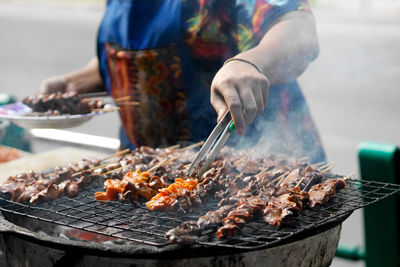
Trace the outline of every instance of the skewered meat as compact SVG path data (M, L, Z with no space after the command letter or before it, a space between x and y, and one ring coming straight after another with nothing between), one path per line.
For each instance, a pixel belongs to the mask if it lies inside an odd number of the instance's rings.
M0 191L4 193L11 193L11 200L18 202L22 202L27 201L34 202L38 200L50 199L54 199L55 196L58 196L65 192L70 196L76 196L78 192L78 185L82 184L82 179L78 179L75 183L72 173L74 169L78 170L90 168L95 161L88 159L83 159L81 161L63 168L58 167L51 173L46 176L35 172L24 173L20 174L15 177L9 177L5 183L0 187ZM85 182L87 182L93 178L93 174L86 174ZM56 195L55 191L59 192Z
M263 159L258 159L256 160L246 160L237 165L236 168L237 169L239 173L241 173L246 176L249 175L254 175L260 172L261 171L260 167L264 166L263 165L262 163Z
M255 216L259 215L261 213L264 219L268 224L281 226L290 216L294 216L297 211L301 210L308 201L309 196L307 192L301 191L299 187L291 188L286 185L286 189L284 190L275 187L271 184L266 184L261 189L257 196L245 196L239 199L239 204L234 210L229 213L227 217L222 220L223 226L218 229L217 234L218 238L223 239L233 235L249 221Z
M166 188L160 189L158 194L154 196L151 200L146 203L146 206L151 210L165 210L172 209L174 205L178 200L179 197L184 197L196 188L197 183L194 179L182 180L181 178L177 178L174 183L170 185Z
M69 185L68 185L66 189L67 191L67 195L70 197L74 197L78 195L79 189L78 184L76 182L72 181L71 181Z
M320 172L311 166L307 165L305 165L304 163L299 166L298 166L294 169L281 181L280 185L287 185L291 187L294 187L299 181L302 177L304 177L303 181L299 184L300 188L304 188L311 180L315 183L319 183L323 176L319 173Z
M151 173L147 172L142 172L139 170L134 171L136 172L130 171L124 176L122 180L114 179L107 179L104 183L106 190L105 192L99 192L95 193L96 200L103 201L115 201L119 196L122 200L129 196L130 200L137 201L138 197L143 197L149 201L152 197L157 194L157 190L153 189L148 183Z
M23 103L29 106L33 111L32 115L48 115L71 114L71 115L78 114L85 114L90 112L95 109L100 109L105 106L101 99L86 99L74 92L70 92L62 93L59 92L55 93L47 94L43 94L32 96L26 97L23 101Z
M208 229L215 229L221 224L221 220L236 206L233 205L226 205L214 211L209 211L204 215L200 217L197 221L188 221L183 223L179 226L170 230L166 233L166 237L170 240L169 241L181 243L192 243L201 232Z
M217 235L219 239L223 239L227 237L228 236L233 236L245 223L249 221L253 218L253 214L252 211L254 210L252 206L247 203L243 201L222 220L223 226L218 229L217 234Z
M308 193L299 191L292 190L291 192L281 195L272 199L262 211L263 218L268 224L273 225L281 226L288 218L297 214L297 212L303 209L304 202L306 202L308 198Z
M336 191L345 187L346 186L346 182L342 179L328 179L321 183L313 186L310 190L309 192L310 198L310 207L313 207L318 204L323 204L327 202L335 193Z
M57 185L53 184L50 184L47 188L35 194L30 198L30 202L32 203L37 201L41 199L51 199L53 200L59 197L63 192L59 189Z

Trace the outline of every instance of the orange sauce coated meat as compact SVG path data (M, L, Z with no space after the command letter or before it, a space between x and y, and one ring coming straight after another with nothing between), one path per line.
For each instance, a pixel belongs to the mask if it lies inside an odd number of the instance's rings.
M101 201L112 201L116 200L119 194L124 199L124 194L127 190L129 188L129 184L136 185L143 183L147 183L151 174L152 173L146 172L142 172L139 170L134 171L136 172L130 171L124 176L122 180L114 179L107 179L104 183L106 190L105 192L97 192L94 194L96 200Z
M180 178L177 178L174 183L170 185L166 188L160 189L158 194L154 196L151 200L146 203L146 206L151 210L161 210L170 209L175 202L176 202L178 197L183 196L186 192L190 192L197 187L197 182L192 179L184 180Z

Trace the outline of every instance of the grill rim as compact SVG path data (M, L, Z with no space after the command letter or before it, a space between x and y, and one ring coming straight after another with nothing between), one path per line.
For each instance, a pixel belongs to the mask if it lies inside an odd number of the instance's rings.
M115 258L144 259L182 259L182 254L186 258L223 256L226 255L265 250L263 249L273 248L293 243L322 233L341 225L343 221L351 215L353 211L350 211L343 215L341 220L338 219L326 224L313 228L309 231L293 236L296 238L284 239L281 241L262 248L240 249L229 247L222 247L210 246L206 247L202 245L192 244L189 246L184 246L172 243L171 244L161 248L154 246L129 242L125 245L115 244L107 244L88 241L71 240L52 236L47 234L35 232L23 227L17 225L7 220L1 210L0 217L0 234L14 236L25 241L31 242L43 246L70 252L75 252L80 255L85 254L96 256L104 256L104 252L108 253L106 257ZM142 253L144 249L147 253Z

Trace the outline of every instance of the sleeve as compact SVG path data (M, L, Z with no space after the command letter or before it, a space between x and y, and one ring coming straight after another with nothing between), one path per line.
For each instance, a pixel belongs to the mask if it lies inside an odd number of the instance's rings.
M305 0L237 0L236 7L237 7L236 20L237 29L236 30L236 40L239 52L244 51L255 46L265 34L275 20L284 14L293 11L300 11L311 12L308 2Z

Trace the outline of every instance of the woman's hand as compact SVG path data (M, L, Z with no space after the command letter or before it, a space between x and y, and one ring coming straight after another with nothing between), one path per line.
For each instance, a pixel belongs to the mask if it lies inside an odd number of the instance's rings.
M65 78L61 76L56 76L45 79L41 82L39 93L44 94L54 93L58 92L62 92L62 93L67 91L67 88L68 84Z
M51 77L44 80L41 84L39 93L71 92L88 93L102 91L105 89L102 79L99 72L99 64L97 58L94 58L84 67L69 73L58 76Z
M267 103L268 98L269 82L266 76L262 74L253 66L248 63L236 60L232 60L224 65L217 73L214 78L211 87L211 102L218 115L218 122L229 108L237 134L244 135L245 125L250 125L257 114L262 114Z

